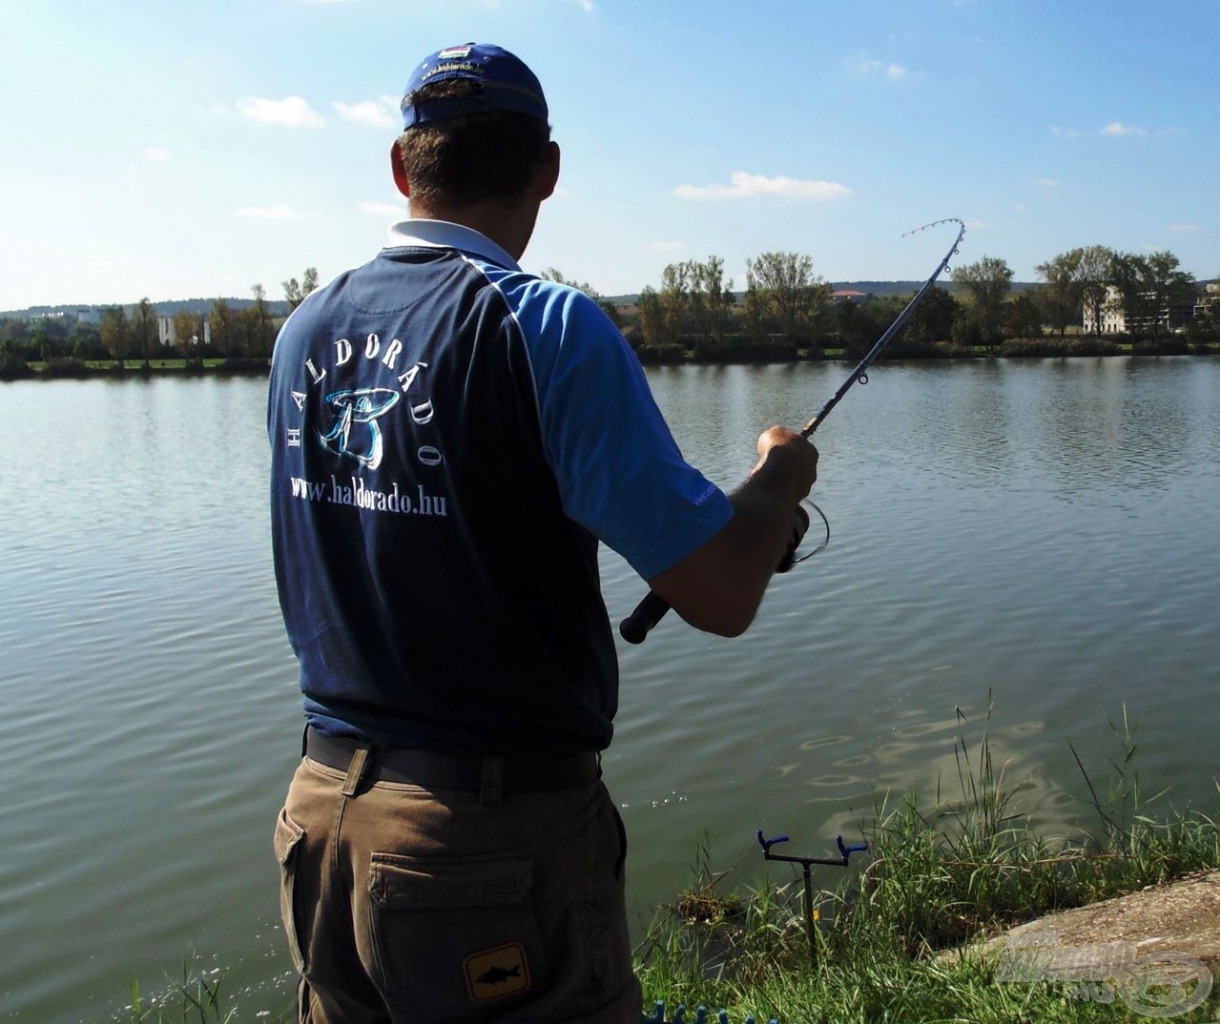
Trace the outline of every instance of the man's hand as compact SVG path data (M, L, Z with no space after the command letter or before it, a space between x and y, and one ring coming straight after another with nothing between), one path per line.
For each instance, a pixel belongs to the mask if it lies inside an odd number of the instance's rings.
M792 484L797 491L794 504L798 504L809 493L817 476L818 450L805 438L797 432L781 426L773 426L759 436L757 444L759 460L752 471L752 477L761 471L773 453L788 466L788 470L792 475Z

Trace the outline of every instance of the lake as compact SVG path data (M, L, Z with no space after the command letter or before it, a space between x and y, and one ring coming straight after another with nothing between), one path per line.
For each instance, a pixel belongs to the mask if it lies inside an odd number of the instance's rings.
M829 855L837 832L853 840L879 800L957 792L956 742L974 753L984 732L1033 823L1052 832L1095 821L1072 747L1103 786L1127 715L1140 745L1134 762L1146 794L1170 787L1155 807L1216 809L1220 460L1220 360L1196 358L882 364L836 408L814 437L822 455L815 497L830 523L830 546L773 584L755 626L736 641L707 637L669 616L640 648L622 645L621 712L604 771L630 833L629 890L639 925L688 881L701 853L742 886L764 877L754 830L791 834L790 852ZM270 564L263 379L13 382L0 386L10 430L0 462L0 551L0 771L5 793L0 825L0 1023L75 1024L121 1013L132 978L155 995L192 961L237 996L244 1020L290 1004L290 965L279 929L271 828L299 750L300 716L294 661L282 631ZM767 367L651 368L649 378L685 453L719 483L732 487L752 466L756 434L775 421L799 427L833 394L849 367L825 363ZM645 590L617 555L603 551L604 592L616 623Z

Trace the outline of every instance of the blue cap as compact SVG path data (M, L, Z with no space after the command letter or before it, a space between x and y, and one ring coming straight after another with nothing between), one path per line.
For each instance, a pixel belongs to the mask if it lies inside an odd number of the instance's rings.
M461 116L490 111L503 111L524 114L547 123L549 110L538 79L522 61L511 53L495 45L469 43L443 49L425 59L412 74L401 103L405 129ZM482 86L480 91L467 96L454 97L420 104L412 102L413 95L422 87L431 83L457 80L474 82Z

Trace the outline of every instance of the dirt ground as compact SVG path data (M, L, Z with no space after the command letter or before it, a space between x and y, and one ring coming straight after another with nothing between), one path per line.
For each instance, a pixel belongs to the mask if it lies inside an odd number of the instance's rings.
M1220 976L1220 870L1212 870L1091 905L1055 913L1016 927L995 938L971 948L974 952L999 953L1016 948L1053 948L1076 951L1086 947L1104 962L1105 951L1094 947L1110 946L1114 956L1142 958L1168 952L1188 954L1210 966L1213 974Z

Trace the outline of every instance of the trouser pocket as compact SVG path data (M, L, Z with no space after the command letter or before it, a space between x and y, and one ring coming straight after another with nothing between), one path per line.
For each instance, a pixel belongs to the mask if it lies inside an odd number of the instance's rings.
M288 941L291 957L297 972L304 971L304 961L298 931L295 907L297 865L300 844L305 835L305 831L288 816L286 809L281 809L276 825L274 836L274 849L281 868L280 903L281 917Z
M467 856L425 857L373 852L369 874L370 930L383 989L399 999L407 997L420 1020L469 1019L497 1016L528 1000L550 983L533 899L534 865L532 853L526 851Z

